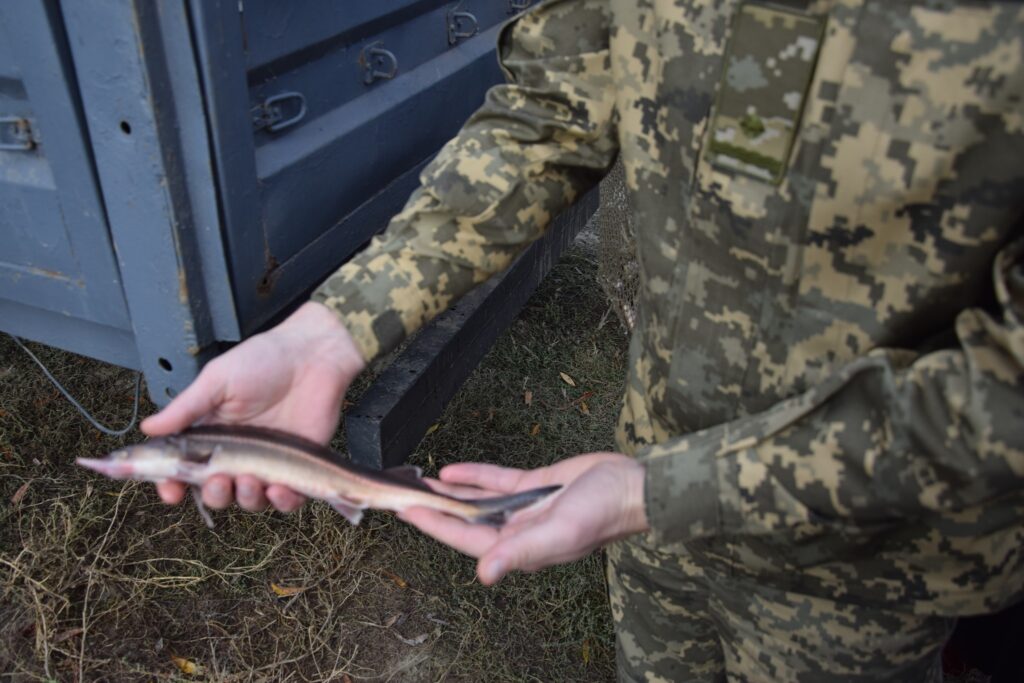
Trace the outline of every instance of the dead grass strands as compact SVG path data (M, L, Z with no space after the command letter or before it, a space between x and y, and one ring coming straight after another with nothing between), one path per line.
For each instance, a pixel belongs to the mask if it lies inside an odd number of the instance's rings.
M384 514L371 514L355 529L324 505L313 504L292 515L217 512L217 530L207 529L191 506L164 507L149 485L105 481L71 464L75 456L100 454L142 437L136 433L122 440L96 434L51 388L32 363L0 335L0 671L11 681L212 681L237 683L331 681L595 681L611 679L613 652L601 557L531 575L514 575L492 590L474 581L474 563ZM448 408L412 460L432 474L451 461L482 459L522 467L538 466L574 453L609 448L623 380L625 341L615 326L596 327L607 306L592 278L596 267L592 251L576 249L561 263ZM31 347L100 421L116 423L131 412L133 373L37 345ZM303 589L281 597L270 585Z

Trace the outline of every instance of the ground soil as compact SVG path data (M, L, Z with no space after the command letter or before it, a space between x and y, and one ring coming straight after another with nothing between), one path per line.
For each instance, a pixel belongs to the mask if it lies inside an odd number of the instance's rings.
M106 438L89 426L7 336L0 335L0 669L10 681L605 681L613 678L613 644L601 555L531 575L515 575L491 590L474 581L474 563L382 513L371 513L357 529L320 502L294 514L215 512L217 527L210 531L192 506L166 507L147 484L111 482L74 466L74 456L95 456L142 438L136 430L123 439ZM585 238L559 264L450 405L410 460L432 474L448 462L476 459L530 468L581 452L610 448L625 368L626 337L595 282L597 266L593 238ZM31 345L55 374L104 423L124 423L131 410L134 373L57 350ZM577 386L568 386L559 373L570 375Z

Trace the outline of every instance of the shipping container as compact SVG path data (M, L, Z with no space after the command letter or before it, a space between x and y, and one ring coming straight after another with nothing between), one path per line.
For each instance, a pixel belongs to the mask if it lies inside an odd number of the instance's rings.
M151 399L162 405L186 386L214 354L272 322L387 224L415 186L418 172L482 102L486 90L502 78L493 49L502 22L530 5L529 0L133 0L17 0L0 6L0 330L144 372ZM550 264L535 251L529 258L544 269Z

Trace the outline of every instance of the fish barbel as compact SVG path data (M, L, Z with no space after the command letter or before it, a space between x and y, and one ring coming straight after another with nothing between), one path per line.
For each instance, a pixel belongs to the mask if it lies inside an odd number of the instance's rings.
M542 500L562 487L556 486L543 487L503 497L463 500L434 491L422 481L419 467L405 466L378 471L352 463L341 455L312 441L279 431L247 426L210 425L192 428L178 434L156 438L112 452L104 458L77 458L76 463L112 478L151 481L179 480L197 487L218 473L234 478L243 475L253 476L266 484L283 485L308 497L326 501L353 524L358 524L366 507L399 511L415 506L431 508L470 522L500 527L515 512ZM213 525L194 487L193 495L207 524Z

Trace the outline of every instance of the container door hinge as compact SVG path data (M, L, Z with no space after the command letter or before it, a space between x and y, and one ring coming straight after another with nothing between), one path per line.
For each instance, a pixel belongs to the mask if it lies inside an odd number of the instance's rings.
M38 139L29 119L13 116L0 117L0 150L17 151L31 151L38 145Z
M294 125L305 117L307 110L305 97L299 92L283 92L268 98L251 109L252 124L255 131L266 129L269 132L277 132Z
M508 14L513 15L524 11L530 7L532 3L532 0L509 0L508 5Z
M450 46L454 46L462 40L470 38L476 35L479 31L479 23L475 16L471 13L460 9L461 2L448 10L447 15L447 28L448 42Z
M398 71L398 64L396 55L383 47L383 43L378 41L363 48L359 56L359 63L362 67L364 72L363 80L364 84L369 85L380 79L393 79Z

